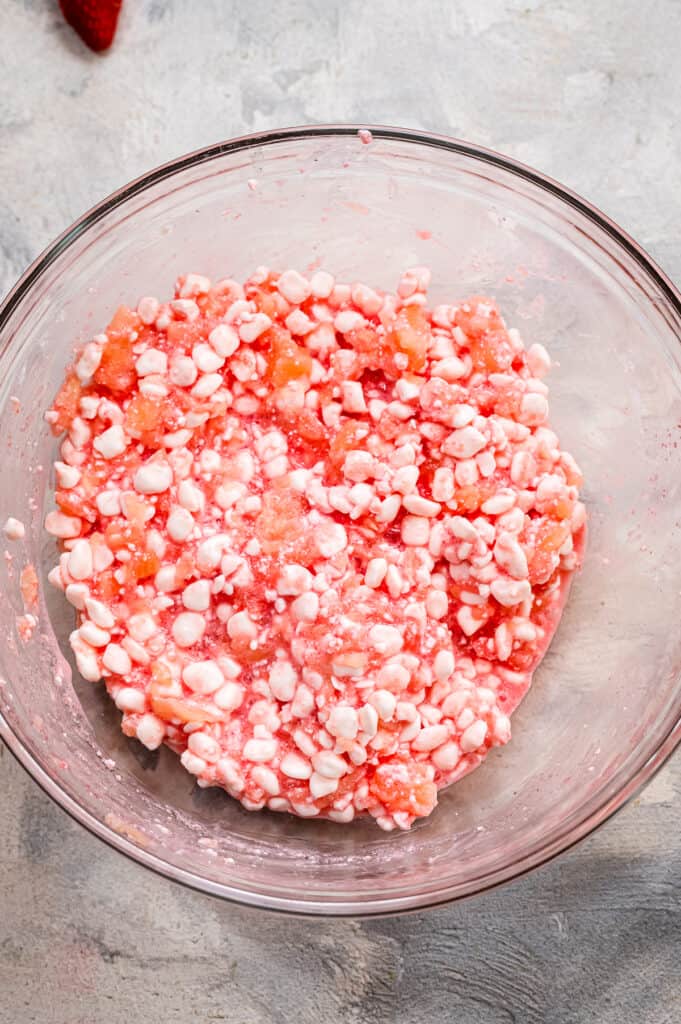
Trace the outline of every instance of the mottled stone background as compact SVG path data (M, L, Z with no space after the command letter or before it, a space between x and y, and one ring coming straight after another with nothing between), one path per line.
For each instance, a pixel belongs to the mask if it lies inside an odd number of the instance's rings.
M56 0L0 0L0 294L49 241L96 200L150 167L193 148L254 129L322 121L371 121L432 129L491 146L536 166L593 200L642 242L677 281L681 281L681 60L681 4L674 0L378 0L126 0L115 48L106 58L90 55L59 17ZM440 911L369 923L300 921L238 909L178 888L124 860L67 819L0 748L0 1024L73 1024L224 1021L230 1024L512 1024L676 1024L681 1018L681 757L666 768L644 794L602 830L553 864L497 893Z

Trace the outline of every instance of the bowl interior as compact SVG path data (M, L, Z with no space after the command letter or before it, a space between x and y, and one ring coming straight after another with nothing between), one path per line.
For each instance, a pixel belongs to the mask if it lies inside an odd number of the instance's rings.
M0 620L8 639L0 655L0 726L60 800L99 832L147 863L212 891L267 905L335 912L418 905L470 892L510 875L572 841L608 801L615 801L669 735L680 714L681 591L676 578L681 546L681 377L678 314L663 286L608 228L554 191L475 151L396 133L377 134L367 147L354 134L301 132L224 147L155 175L103 207L55 247L8 307L1 333L0 411L4 452L0 520L12 515L26 523L27 534L0 563ZM514 738L473 774L443 794L435 814L408 833L384 835L372 824L334 825L267 813L250 814L219 790L200 790L168 750L151 753L119 733L119 716L100 685L83 682L69 660L66 639L74 618L45 578L56 551L41 526L49 507L56 445L42 419L76 347L103 327L119 302L135 303L141 294L168 295L179 271L243 278L261 264L305 270L321 265L340 277L393 289L403 268L422 262L432 269L431 301L453 301L478 292L496 297L509 324L519 328L527 344L541 340L557 363L549 379L553 425L585 473L590 522L585 566L576 580L562 625L526 699L513 719ZM19 573L29 561L38 568L42 593L38 628L27 643L18 637Z

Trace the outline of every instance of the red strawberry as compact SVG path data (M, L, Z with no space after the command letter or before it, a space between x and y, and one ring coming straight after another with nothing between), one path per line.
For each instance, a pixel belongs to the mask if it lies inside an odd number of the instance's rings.
M59 4L66 20L78 34L90 49L99 53L109 48L113 41L122 4L122 0L59 0Z

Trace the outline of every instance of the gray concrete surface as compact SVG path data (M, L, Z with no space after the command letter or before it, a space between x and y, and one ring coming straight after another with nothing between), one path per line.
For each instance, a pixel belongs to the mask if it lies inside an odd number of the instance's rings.
M224 137L265 127L326 120L361 120L424 127L492 146L537 166L595 201L643 243L677 281L681 281L681 65L678 59L681 5L674 0L454 0L323 0L303 2L259 0L126 0L115 50L103 58L88 53L59 17L56 0L0 0L0 294L48 242L94 201L154 164ZM123 859L78 828L39 791L4 750L0 750L0 1024L127 1024L131 1021L333 1024L514 1024L676 1024L681 1018L681 757L669 764L642 796L603 829L559 861L494 894L440 911L369 923L298 921L231 907L173 886Z

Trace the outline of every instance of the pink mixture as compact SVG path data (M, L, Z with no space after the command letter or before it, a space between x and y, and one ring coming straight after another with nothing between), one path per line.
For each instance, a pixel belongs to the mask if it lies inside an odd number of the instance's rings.
M45 523L64 551L49 577L78 611L79 625L70 638L81 675L104 684L122 714L122 730L152 749L166 742L203 786L220 785L245 806L346 821L368 812L383 829L404 828L433 810L439 791L478 765L490 749L510 740L510 714L523 697L560 617L570 575L576 567L586 513L578 498L580 471L548 425L547 352L538 344L526 351L517 330L507 329L491 299L475 297L456 305L427 306L428 270L407 270L394 294L338 283L327 272L277 274L262 267L244 284L192 274L180 279L171 302L143 298L135 310L120 307L107 329L84 346L47 416L56 434L67 433L56 468L56 508Z

